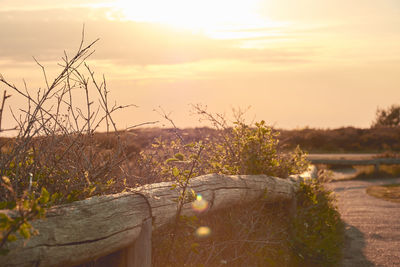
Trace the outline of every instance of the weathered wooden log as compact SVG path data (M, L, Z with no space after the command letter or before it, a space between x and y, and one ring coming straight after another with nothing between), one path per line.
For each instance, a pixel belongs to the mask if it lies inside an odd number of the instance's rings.
M104 196L99 196L65 205L51 208L47 213L46 219L33 221L32 226L39 231L39 235L35 236L28 240L20 240L7 244L11 252L6 256L0 256L0 266L70 266L90 261L124 248L131 246L140 234L143 223L153 219L153 227L159 227L170 222L175 218L177 209L177 200L180 194L180 187L172 189L173 182L164 182L144 186L122 193ZM286 201L294 199L297 183L290 180L271 177L263 175L245 176L227 176L212 174L193 178L190 183L189 190L192 189L209 203L207 211L213 211L256 200L261 197L267 202ZM196 212L188 201L182 209L182 215L192 215Z
M128 245L134 241L139 234L143 220L150 217L148 204L143 197L129 193L111 195L95 197L50 209L47 213L46 219L33 221L32 226L39 231L39 235L27 240L20 240L7 244L11 252L6 256L0 256L0 266L67 266L77 264L109 254Z
M141 232L137 239L136 239L131 251L127 250L127 266L140 267L151 267L151 252L152 248L151 244L152 230L152 218L150 218L144 222L142 226Z

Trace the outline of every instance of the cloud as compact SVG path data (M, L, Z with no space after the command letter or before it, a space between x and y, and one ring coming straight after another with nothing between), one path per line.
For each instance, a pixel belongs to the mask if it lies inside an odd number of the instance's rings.
M80 7L90 5L98 5L102 3L108 3L113 1L107 0L73 0L65 1L43 0L37 0L33 1L25 0L1 0L2 4L0 7L0 11L18 11L41 10L46 10L50 9L63 8Z
M300 1L296 0L281 0L279 1L262 1L261 13L273 19L296 21L305 21L344 22L358 22L363 20L370 21L384 20L391 17L396 17L400 16L400 5L398 0L387 0L383 1L369 0L355 0L351 1L345 0L326 1L314 0L304 0Z
M28 11L24 10L20 11L4 11L0 12L0 25L2 25L2 33L0 45L0 58L18 61L31 61L33 56L37 57L42 60L55 60L61 57L64 49L68 50L77 49L81 36L82 27L85 21L84 18L91 18L90 21L95 21L101 17L101 10L93 10L82 8L76 8L74 9L59 9Z
M314 53L314 49L303 47L286 49L282 48L244 49L239 46L245 39L227 40L216 40L203 35L175 29L156 24L122 21L112 21L105 19L109 10L105 8L70 8L66 9L5 11L0 12L0 25L2 25L2 39L0 43L0 58L18 61L31 61L33 56L43 61L52 61L59 60L63 53L64 49L68 51L75 51L80 41L82 26L85 22L86 28L87 40L101 39L97 47L96 59L111 61L115 64L130 65L144 65L177 64L206 60L221 59L227 60L232 59L259 62L280 62L295 63L310 60L309 56ZM272 37L267 36L259 38L265 40ZM273 39L280 39L276 35Z

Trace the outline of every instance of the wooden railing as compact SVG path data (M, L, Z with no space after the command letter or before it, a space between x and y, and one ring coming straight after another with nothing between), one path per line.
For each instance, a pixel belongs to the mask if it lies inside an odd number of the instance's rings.
M10 250L8 255L0 257L0 266L72 266L95 260L103 256L118 252L112 265L143 267L151 266L151 234L152 230L173 221L177 211L177 199L180 193L178 188L172 189L172 182L164 182L144 186L122 193L110 195L93 197L89 199L51 208L47 213L46 218L32 222L33 227L39 231L39 235L35 236L28 240L20 239L7 245ZM283 179L261 175L248 175L230 176L211 174L191 179L189 188L193 190L208 202L207 212L218 210L240 204L244 204L261 198L266 202L289 201L288 209L295 210L295 195L300 178ZM191 202L183 204L182 215L192 215L196 213Z
M371 165L375 166L375 171L379 171L379 168L381 164L389 165L400 164L400 158L384 158L362 159L340 159L318 158L309 158L309 161L313 164L320 164L335 165L344 166L365 165Z

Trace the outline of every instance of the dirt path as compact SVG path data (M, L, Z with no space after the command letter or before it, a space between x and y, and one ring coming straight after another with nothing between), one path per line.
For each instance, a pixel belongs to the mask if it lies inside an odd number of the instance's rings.
M342 218L346 224L346 239L347 239L342 266L350 267L361 266L400 266L400 204L390 202L372 197L367 194L365 189L370 185L374 185L396 183L400 183L400 178L376 180L361 181L356 180L332 182L327 186L335 192L338 198L338 205Z

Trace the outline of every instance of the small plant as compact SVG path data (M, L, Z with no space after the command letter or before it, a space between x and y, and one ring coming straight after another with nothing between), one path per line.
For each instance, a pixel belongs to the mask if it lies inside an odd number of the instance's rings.
M182 230L180 226L184 223L189 223L196 219L196 217L188 218L181 215L184 204L192 202L196 199L196 194L193 190L189 190L190 179L199 175L197 169L201 154L204 147L201 142L199 143L194 143L183 146L189 155L187 158L184 154L180 153L175 154L174 157L167 159L166 164L166 169L170 171L175 178L175 181L171 189L179 189L179 195L177 201L177 210L173 229L170 234L171 240L169 252L166 264L168 265L174 262L173 258L174 258L173 252L176 251L178 232ZM175 264L171 266L176 266Z
M385 185L381 185L379 186L377 185L373 186L369 186L366 190L367 193L372 196L389 201L400 203L400 184L389 184Z
M297 193L297 213L291 225L291 244L293 253L292 262L293 266L337 266L338 262L341 258L341 253L344 241L344 226L340 218L340 216L334 203L334 198L331 192L325 189L320 181L317 179L308 182L300 184L300 189Z
M0 247L0 256L8 253L9 251L5 246L6 242L11 242L17 240L16 233L20 234L23 238L27 239L31 238L31 234L38 234L32 227L30 223L31 220L37 218L43 218L45 215L45 207L50 203L50 196L47 190L43 186L41 190L40 195L36 196L35 192L24 191L23 196L17 196L8 177L3 176L1 182L1 186L7 190L9 195L11 196L8 201L0 202L0 210L8 210L11 212L0 212L0 236L1 240Z
M303 173L308 167L308 163L306 160L306 155L298 146L292 153L284 153L279 150L279 142L278 138L279 134L266 125L265 121L256 122L254 125L247 125L242 118L243 114L239 112L235 115L234 127L228 127L225 118L220 115L214 115L209 113L200 106L194 106L197 113L209 120L219 129L219 138L216 140L210 140L206 154L208 151L208 163L207 172L213 172L225 174L264 174L284 178L288 177L289 175Z

